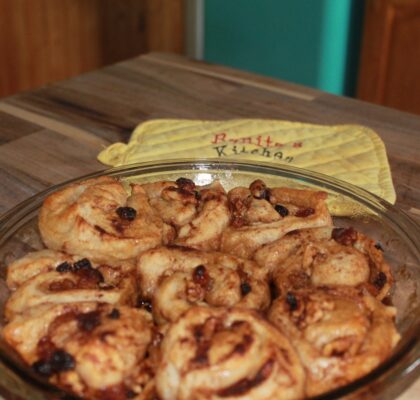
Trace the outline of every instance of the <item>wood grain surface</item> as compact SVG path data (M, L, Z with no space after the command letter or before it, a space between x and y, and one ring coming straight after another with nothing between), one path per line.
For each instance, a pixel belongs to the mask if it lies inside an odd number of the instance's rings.
M397 204L420 222L420 117L360 101L328 94L301 86L205 63L190 61L181 56L152 53L28 92L4 99L0 104L0 214L44 188L62 181L104 168L95 158L103 147L115 141L127 141L133 128L140 122L153 118L186 118L219 119L245 117L285 119L312 123L331 124L363 124L375 130L385 142L397 195ZM400 397L400 400L412 400L420 398L420 382L418 381Z
M176 52L182 53L184 42L184 0L12 0L0 0L0 97L39 86L46 83L66 78L143 53L154 50Z

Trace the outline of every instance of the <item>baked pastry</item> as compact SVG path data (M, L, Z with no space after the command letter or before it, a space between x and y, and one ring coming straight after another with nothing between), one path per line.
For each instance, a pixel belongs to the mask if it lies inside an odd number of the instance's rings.
M12 293L5 306L5 317L9 320L15 315L22 312L30 307L46 303L64 303L94 301L116 304L135 305L137 298L137 286L134 272L104 265L92 265L88 259L84 258L72 264L66 262L58 264L55 270L38 274L27 280Z
M268 400L273 398L290 399L298 399L303 397L304 371L295 351L285 336L257 314L250 310L241 309L211 308L193 307L176 322L171 325L162 342L162 360L158 367L156 375L156 385L159 396L164 400L221 399L231 398L240 399Z
M287 292L275 300L268 314L268 318L289 337L297 351L306 371L306 396L314 396L326 392L350 382L368 373L385 360L400 338L393 321L396 311L394 307L385 306L372 296L363 288L340 287L330 288L303 289Z
M176 321L182 313L194 305L229 306L235 306L264 310L270 305L270 292L266 278L254 262L217 252L206 252L177 246L175 247L161 247L144 252L139 258L137 264L137 272L141 298L153 301L153 312L156 322L161 323Z
M15 317L2 331L6 342L14 348L39 376L46 378L51 382L82 397L94 399L102 399L106 398L119 399L133 398L149 384L153 374L147 359L147 351L152 342L153 335L151 315L145 311L129 307L87 302L68 304L43 305L30 308L22 314Z
M66 263L71 264L77 261L80 257L70 255L65 253L47 249L36 251L31 252L9 264L7 270L6 283L10 290L15 290L25 282L38 274L56 270L57 266Z
M301 249L303 245L323 240L327 240L331 238L332 227L327 226L325 227L295 230L290 232L281 238L265 245L259 248L255 253L253 258L266 272L267 274L271 274L277 267L285 262L289 258L295 254Z
M175 182L168 182L168 181L146 184L142 186L150 198L150 204L154 207L165 222L176 227L177 231L177 236L174 243L180 245L203 250L217 250L220 246L220 239L223 231L229 223L230 217L227 201L227 196L225 190L217 180L206 186L196 186L192 180L184 178L180 178Z
M277 241L267 245L256 252L255 259L270 275L279 293L283 293L288 290L297 289L312 286L353 286L364 285L376 297L381 300L387 296L393 283L393 279L389 265L384 260L382 251L377 248L375 242L352 228L340 228L325 227L295 231L290 233Z
M142 252L148 249L167 242L174 236L173 228L163 222L150 205L146 194L140 185L132 185L130 195L120 182L110 177L101 177L71 185L64 189L52 194L45 200L40 212L39 221L40 232L43 240L48 248L69 253L83 256L96 261L126 260L134 258Z
M327 226L333 224L325 201L328 196L325 192L284 188L268 188L260 179L251 183L248 189L243 187L234 188L228 194L229 206L232 213L231 225L224 231L222 238L221 251L245 258L252 258L257 250L264 245L278 240L289 232L299 229Z
M127 186L112 178L103 177L71 185L47 198L40 213L39 227L47 249L29 253L8 266L7 283L11 293L4 310L7 324L3 330L4 339L37 374L70 393L89 399L183 400L226 399L299 399L323 393L352 381L369 372L390 355L399 338L394 321L395 309L381 303L392 292L393 276L380 248L369 238L351 228L334 228L326 203L326 192L268 187L259 179L247 186L234 188L227 193L218 181L202 187L187 178Z

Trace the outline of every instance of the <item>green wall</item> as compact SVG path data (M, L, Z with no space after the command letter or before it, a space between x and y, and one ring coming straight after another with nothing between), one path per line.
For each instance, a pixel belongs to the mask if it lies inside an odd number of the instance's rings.
M218 63L303 84L334 93L352 95L355 89L362 20L363 0L205 0L205 24L204 57L206 61Z

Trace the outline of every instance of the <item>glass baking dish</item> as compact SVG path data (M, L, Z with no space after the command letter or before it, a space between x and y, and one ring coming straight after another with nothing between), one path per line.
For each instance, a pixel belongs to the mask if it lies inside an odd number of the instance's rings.
M409 386L420 374L420 301L419 297L420 271L420 227L402 211L376 196L349 184L315 173L287 166L275 166L271 164L238 162L222 162L214 160L171 160L163 162L139 164L111 169L85 176L53 187L26 200L5 214L0 219L0 305L2 309L9 295L5 282L6 265L30 251L43 248L37 225L38 212L46 196L73 182L104 175L116 177L126 182L148 182L160 180L175 180L180 177L192 178L198 185L206 184L215 179L219 179L227 190L238 185L247 185L257 178L264 180L268 186L306 187L324 190L329 193L329 205L336 226L352 226L376 240L383 247L385 256L392 268L396 282L391 298L392 303L399 310L396 323L402 339L389 359L369 374L345 386L318 397L316 399L357 398L372 398L389 399L394 398ZM66 398L65 394L37 378L0 339L0 394L6 398L23 399L53 399Z

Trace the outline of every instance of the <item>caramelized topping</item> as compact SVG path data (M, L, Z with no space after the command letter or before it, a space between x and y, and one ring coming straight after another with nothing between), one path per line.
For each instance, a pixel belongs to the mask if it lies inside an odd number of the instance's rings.
M193 181L191 179L180 177L182 178L178 178L176 181L177 186L188 191L192 191L195 189L195 185Z
M249 392L254 388L259 385L266 379L268 378L273 370L275 362L271 359L267 361L257 373L254 378L250 379L246 378L242 379L230 386L225 388L218 391L218 396L223 397L227 397L240 396L244 395Z
M249 188L253 197L257 199L264 199L268 201L269 201L270 197L270 192L269 188L267 188L266 184L261 180L255 180L255 181L251 183Z
M307 217L315 213L315 210L313 208L307 207L309 208L299 209L295 214L295 216L298 217L303 217L301 218Z
M380 271L373 281L374 286L379 290L383 288L387 282L387 276L381 271Z
M93 311L86 313L77 315L78 326L81 330L89 332L96 328L101 323L99 311Z
M333 239L337 242L343 245L349 246L354 244L356 242L357 238L357 231L351 227L349 228L334 228L332 232L332 239Z

